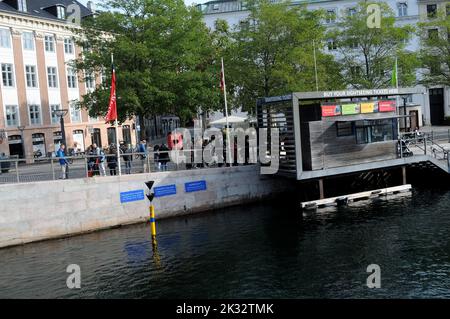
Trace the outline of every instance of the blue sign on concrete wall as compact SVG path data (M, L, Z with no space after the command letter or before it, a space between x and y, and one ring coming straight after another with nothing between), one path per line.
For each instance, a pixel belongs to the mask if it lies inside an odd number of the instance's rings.
M176 185L174 184L170 185L167 185L156 187L155 186L154 191L155 197L161 197L165 196L174 195L177 193L176 190Z
M135 191L121 192L120 195L120 199L121 203L124 203L137 201L144 200L145 196L144 195L144 190L133 190Z
M203 191L207 189L206 181L204 180L199 180L201 181L197 181L185 183L185 192L190 193L188 192L192 192Z

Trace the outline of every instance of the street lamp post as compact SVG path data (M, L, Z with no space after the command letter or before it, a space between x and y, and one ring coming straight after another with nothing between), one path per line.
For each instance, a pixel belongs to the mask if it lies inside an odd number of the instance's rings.
M21 134L22 146L22 157L25 158L26 158L25 148L25 144L24 133L23 133L25 129L25 126L18 126L18 130L19 130Z
M56 116L60 117L60 127L61 131L62 143L63 144L67 147L66 142L65 128L64 121L64 115L65 117L68 113L68 110L66 109L63 109L59 110L55 110L54 113Z

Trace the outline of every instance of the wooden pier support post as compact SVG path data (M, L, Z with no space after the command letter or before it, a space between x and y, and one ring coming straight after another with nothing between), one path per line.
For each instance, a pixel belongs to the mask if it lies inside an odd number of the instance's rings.
M324 190L323 179L319 179L319 191L320 199L324 199L325 198L324 194Z
M407 184L406 175L406 166L402 166L402 177L403 185L406 185Z

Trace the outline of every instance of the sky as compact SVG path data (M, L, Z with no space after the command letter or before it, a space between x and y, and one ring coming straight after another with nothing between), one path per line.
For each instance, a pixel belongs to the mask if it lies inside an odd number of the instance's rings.
M203 3L209 1L207 0L184 0L185 4L188 5L189 5L195 2L195 3L199 4L197 3ZM86 3L89 1L87 0L77 0L80 2L86 5ZM93 0L94 3L98 3L101 1L97 0Z

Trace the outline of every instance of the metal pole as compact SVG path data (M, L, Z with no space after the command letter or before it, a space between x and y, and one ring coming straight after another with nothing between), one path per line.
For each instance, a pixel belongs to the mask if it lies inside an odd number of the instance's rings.
M19 171L18 170L18 160L16 160L15 163L16 175L17 183L20 183Z
M60 120L61 131L62 139L62 145L63 143L66 147L67 150L66 139L65 129L64 120L64 115L61 115Z
M228 162L231 167L231 157L230 159L231 153L231 143L229 133L228 111L227 101L226 86L225 78L224 65L223 58L221 58L222 69L223 85L224 96L225 106L226 126L227 147L228 153Z
M153 204L151 204L150 207L150 219L151 227L152 245L154 247L156 247L157 243L156 236L156 231L155 216L155 212Z
M121 164L120 147L119 140L118 125L117 102L118 99L116 99L116 112L115 125L116 145L117 160L118 170L119 176L121 176ZM111 62L113 66L114 64L114 56L112 52L111 54ZM116 87L115 88L115 92L117 92L117 81L115 81L116 83L115 82ZM113 67L113 71L114 73L114 69Z
M56 179L55 174L54 165L53 158L50 159L51 163L52 177L54 181Z
M315 40L313 40L313 51L314 61L315 77L316 91L319 91L318 80L317 66L316 51L315 44Z
M90 177L89 176L88 162L88 158L86 155L84 158L85 166L86 178Z
M424 155L427 155L427 147L426 143L427 145L426 140L426 135L424 135L424 140L423 138L424 144Z

